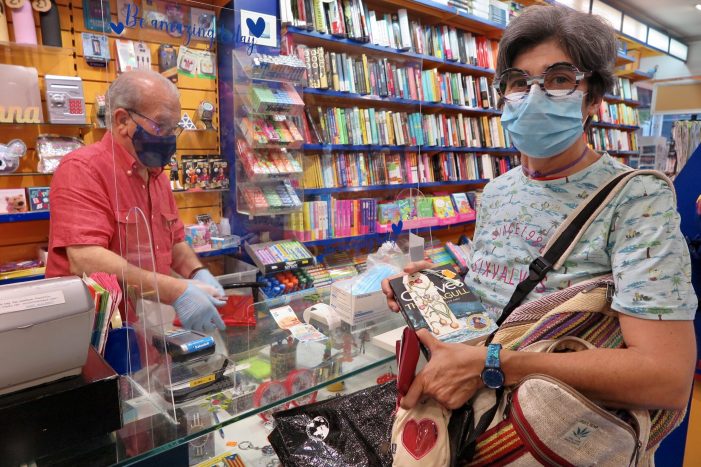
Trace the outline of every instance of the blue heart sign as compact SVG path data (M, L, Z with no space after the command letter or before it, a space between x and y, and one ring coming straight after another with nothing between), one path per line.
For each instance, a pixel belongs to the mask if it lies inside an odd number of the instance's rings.
M118 35L120 35L123 31L125 27L125 26L122 22L118 22L117 24L110 22L110 26L114 33Z
M398 236L402 231L403 227L403 222L402 220L399 220L399 222L395 224L393 222L391 226L394 235Z
M254 22L251 18L247 18L246 21L250 34L256 38L260 38L264 32L266 24L264 18L260 17Z

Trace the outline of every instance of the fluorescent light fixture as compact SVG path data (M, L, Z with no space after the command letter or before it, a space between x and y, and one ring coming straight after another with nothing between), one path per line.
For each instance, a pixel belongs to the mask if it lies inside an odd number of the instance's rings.
M688 46L672 38L671 37L669 48L669 54L673 56L682 60L686 61L688 53Z
M624 14L622 32L627 35L636 39L641 42L645 42L647 40L648 26L641 22L636 20L629 16L625 15Z
M558 3L571 8L582 12L589 13L590 11L590 6L591 0L557 0L557 4Z
M608 20L617 31L621 30L622 17L623 13L620 11L606 4L599 0L593 0L591 10L591 14L599 15Z
M652 28L648 28L648 33L647 44L668 53L669 45L669 37L661 32L656 30Z

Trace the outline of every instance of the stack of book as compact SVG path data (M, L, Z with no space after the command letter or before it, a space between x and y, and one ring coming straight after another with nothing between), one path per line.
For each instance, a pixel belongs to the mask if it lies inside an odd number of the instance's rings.
M317 118L307 113L309 128L308 140L326 144L439 146L466 147L511 147L511 142L503 130L499 117L466 117L461 114L423 114L419 112L411 113L355 107L349 108L325 108L317 107Z

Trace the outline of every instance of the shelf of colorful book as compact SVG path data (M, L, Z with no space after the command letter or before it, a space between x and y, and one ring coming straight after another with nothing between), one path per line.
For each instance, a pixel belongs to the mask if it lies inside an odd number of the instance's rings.
M641 127L634 125L629 125L617 124L605 122L599 122L595 121L590 124L594 127L607 128L617 129L625 131L636 131Z
M18 283L32 281L41 280L46 277L42 274L37 275L27 276L4 279L0 279L0 285L5 285Z
M390 104L397 106L408 107L420 109L431 109L450 110L479 115L488 115L490 116L501 115L501 111L494 109L475 108L453 104L446 104L439 102L431 102L390 97L383 97L372 95L364 95L353 93L312 88L305 88L304 91L305 96L317 96L327 99L331 99L336 102L340 100L368 103L377 103L382 104L378 107L384 107Z
M34 212L28 212L18 213L4 214L0 215L0 223L7 223L20 222L42 220L48 220L50 215L48 211L38 211Z
M616 104L618 103L622 103L632 107L636 107L640 105L640 101L631 99L625 99L619 96L611 94L605 94L603 99L607 102Z
M367 186L340 187L322 188L305 188L304 194L307 196L320 195L334 193L342 193L346 192L350 193L357 192L388 190L417 189L437 187L459 186L484 184L490 181L487 179L477 179L475 180L445 181L441 182L406 183L402 184L371 185Z
M303 149L308 152L365 152L369 151L376 152L463 152L486 153L508 153L515 154L519 152L514 148L484 147L462 147L440 146L394 146L372 145L354 145L332 144L304 144Z
M374 233L348 237L336 237L328 239L307 241L303 242L307 247L323 247L341 242L356 241L360 241L378 239L378 240L389 236L391 232L379 232ZM451 224L439 225L415 229L410 231L417 234L446 229L473 224L476 220L467 220L469 221L456 222Z
M436 68L440 71L460 72L478 76L493 76L495 71L491 69L435 57L430 55L416 53L409 51L404 51L374 44L367 42L362 42L351 39L342 38L331 35L294 27L288 26L287 31L295 36L304 38L303 43L312 46L322 46L326 43L335 43L344 48L351 47L369 53L373 52L386 57L391 56L414 59L422 61L425 69Z

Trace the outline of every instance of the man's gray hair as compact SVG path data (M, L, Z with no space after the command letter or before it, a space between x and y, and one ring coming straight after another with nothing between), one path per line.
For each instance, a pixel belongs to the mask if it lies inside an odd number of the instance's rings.
M110 85L105 97L107 127L112 128L112 119L114 110L120 108L138 110L142 108L144 100L155 98L163 99L163 96L158 96L148 95L148 91L153 91L143 85L143 81L146 80L162 84L166 92L170 92L175 99L179 101L179 92L175 84L161 74L151 70L135 70L120 74Z
M587 80L588 87L587 102L589 104L599 101L603 95L611 90L615 81L613 73L617 54L616 39L614 29L601 17L558 6L532 6L525 9L523 13L512 21L506 29L499 43L499 50L497 62L497 76L506 69L511 67L518 56L540 44L554 39L581 71L589 71L593 73Z

